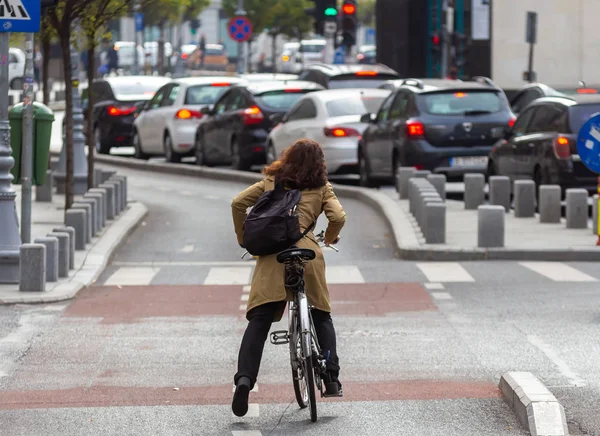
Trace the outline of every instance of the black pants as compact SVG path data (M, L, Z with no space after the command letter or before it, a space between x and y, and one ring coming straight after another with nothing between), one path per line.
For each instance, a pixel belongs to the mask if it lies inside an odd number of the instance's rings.
M236 384L240 377L245 376L250 379L253 387L257 378L264 347L275 313L286 302L274 302L255 307L248 313L249 323L243 337L238 358L238 371L233 379ZM339 374L339 361L336 349L336 334L330 313L314 309L311 312L318 340L324 357L328 357L327 371L337 378Z

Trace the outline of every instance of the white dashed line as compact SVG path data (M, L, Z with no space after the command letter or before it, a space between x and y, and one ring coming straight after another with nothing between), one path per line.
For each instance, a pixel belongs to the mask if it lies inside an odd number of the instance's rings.
M185 245L181 250L181 252L186 253L190 253L194 251L194 245L190 244L191 245Z
M124 286L145 286L149 285L155 276L160 270L160 268L144 267L121 267L108 278L104 284L106 286L115 286L119 285Z
M244 291L242 292L250 292L251 290L251 286L249 285L245 285L242 290Z
M441 283L425 283L424 286L425 288L430 290L439 289L443 289L445 288L443 284Z
M452 300L452 296L449 293L445 292L432 292L431 295L434 299L441 300Z
M556 282L596 282L596 279L566 264L558 262L522 262L519 264L525 267Z
M195 194L189 191L182 191L180 194L184 196L192 196Z
M451 282L475 282L474 278L458 263L454 262L431 262L429 263L417 263L417 267L420 269L430 282L438 283Z
M242 294L241 297L241 301L248 301L249 299L249 294Z
M239 308L239 310L244 311L246 311L247 305L240 305Z
M362 283L366 283L358 267L354 266L343 266L326 266L326 277L327 283L334 284L343 284Z
M220 268L218 267L214 267L209 270L208 275L204 282L205 285L246 285L249 284L252 267L224 267Z
M63 310L68 306L64 305L50 305L44 307L43 310L48 311L61 311Z
M232 435L235 436L262 436L262 434L260 431L256 430L245 430L241 431L232 431Z
M143 262L121 262L117 261L112 263L113 266L126 266L130 267L153 266L159 267L160 266L203 266L220 267L231 266L229 267L255 265L255 260L247 260L245 261L159 261L151 262L153 261Z
M549 345L545 343L536 335L528 335L527 338L529 342L543 352L549 360L553 362L555 366L557 366L562 375L567 378L572 386L582 387L586 385L586 382L573 372L567 364L562 359L554 349Z

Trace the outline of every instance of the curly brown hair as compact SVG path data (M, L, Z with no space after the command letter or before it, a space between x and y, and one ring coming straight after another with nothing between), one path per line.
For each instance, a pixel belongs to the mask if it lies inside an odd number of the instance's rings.
M263 175L274 177L278 183L283 183L289 188L302 190L319 188L323 186L327 183L327 170L323 151L321 147L317 142L307 139L300 139L291 146L285 149L282 154L281 159L264 168Z

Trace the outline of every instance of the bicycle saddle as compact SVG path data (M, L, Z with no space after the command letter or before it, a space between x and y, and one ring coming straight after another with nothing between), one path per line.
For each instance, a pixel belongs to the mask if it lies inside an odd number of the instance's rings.
M305 249L299 248L295 246L281 252L277 256L277 261L280 263L285 263L291 260L298 259L304 261L308 261L312 260L316 257L316 253L310 249Z

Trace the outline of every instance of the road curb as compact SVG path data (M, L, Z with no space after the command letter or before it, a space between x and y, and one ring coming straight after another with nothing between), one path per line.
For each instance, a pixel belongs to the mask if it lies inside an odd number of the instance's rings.
M565 436L569 434L564 408L550 391L531 372L508 372L501 376L499 387L503 394L505 400L523 426L534 436Z
M95 241L78 270L66 281L59 283L50 291L43 293L20 293L16 295L0 299L0 305L23 303L31 304L40 303L49 303L67 300L75 297L78 292L94 283L103 272L112 256L147 215L148 210L144 204L136 202L128 203L128 207L120 217L107 227L103 235Z

